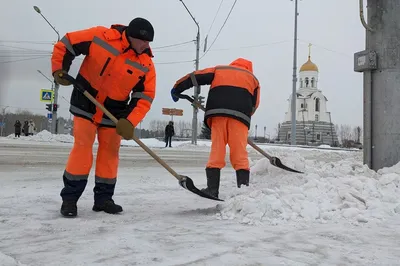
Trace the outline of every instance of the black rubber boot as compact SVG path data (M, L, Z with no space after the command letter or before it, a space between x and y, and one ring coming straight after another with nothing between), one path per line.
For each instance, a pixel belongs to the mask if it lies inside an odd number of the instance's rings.
M80 197L84 191L87 184L87 179L79 180L71 180L66 177L66 173L64 172L63 176L63 180L64 186L60 193L60 195L62 198L63 202L61 207L60 212L64 217L76 217L77 215L77 203Z
M214 197L218 198L219 193L220 179L220 169L218 168L206 168L207 186L208 187L201 190L201 191Z
M116 214L122 212L123 210L121 206L117 204L116 205L112 199L108 199L102 202L95 202L94 206L93 206L92 210L97 212L102 211L103 211L110 214Z
M100 183L96 182L93 190L94 192L94 205L92 209L92 210L97 212L102 211L112 214L116 214L123 211L122 207L119 205L115 204L112 198L113 194L114 194L115 184L110 184Z
M87 184L87 179L81 180L70 180L66 178L65 174L64 172L63 178L64 188L61 190L60 195L62 197L63 201L73 201L77 202L80 197L84 191Z
M250 170L240 169L236 171L237 185L238 188L240 188L242 184L243 185L249 186L249 180Z
M63 201L60 211L61 214L65 217L70 217L70 218L78 216L77 215L77 202L75 201Z

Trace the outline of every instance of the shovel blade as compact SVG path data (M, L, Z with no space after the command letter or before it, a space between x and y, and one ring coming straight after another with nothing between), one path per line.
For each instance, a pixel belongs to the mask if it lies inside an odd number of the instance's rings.
M197 188L196 188L192 179L186 176L180 176L182 177L180 181L179 180L179 185L183 187L185 189L189 191L198 195L198 196L213 200L220 201L224 201L216 197L214 197L208 194L203 192Z
M270 163L275 166L282 169L292 172L297 173L303 173L303 172L293 169L283 164L280 159L276 157L272 157L270 160Z

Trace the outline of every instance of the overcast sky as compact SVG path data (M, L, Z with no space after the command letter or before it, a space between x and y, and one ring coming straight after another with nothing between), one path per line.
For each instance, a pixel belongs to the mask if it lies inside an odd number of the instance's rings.
M67 32L99 25L108 26L112 24L128 24L134 17L144 17L152 23L155 29L155 41L151 44L153 48L195 40L197 27L179 0L119 0L114 2L102 0L37 1L15 0L3 3L0 13L1 22L0 49L0 106L10 105L12 111L19 107L40 114L46 115L45 103L39 101L41 88L50 88L51 84L37 72L38 69L50 77L50 54L53 42L57 39L57 35L40 15L33 10L33 5L40 6L43 15L56 27L61 37ZM252 121L252 127L258 124L258 135L262 135L262 127L267 126L267 133L273 133L279 122L283 122L292 88L294 2L287 0L238 0L226 24L210 50L200 61L200 68L229 63L239 56L253 61L254 72L261 84L261 104ZM332 122L339 124L362 125L362 74L353 72L353 54L365 48L365 31L359 20L358 1L340 0L303 0L299 2L298 53L298 69L308 58L308 43L312 43L312 60L320 67L319 87L328 99L327 110L332 112ZM195 60L195 42L179 46L154 50L157 78L157 94L151 110L143 122L143 128L153 119L170 119L160 114L163 107L184 109L184 116L174 118L175 122L180 119L192 121L192 109L188 102L183 100L175 104L170 97L170 90L176 80L194 69L194 62L172 64L167 62ZM220 4L220 0L184 0L187 6L200 24L201 38L202 44L208 32ZM234 0L224 0L209 34L208 45L212 43L229 12ZM59 115L69 118L68 103L72 88L60 86ZM76 59L70 73L75 75L82 60ZM208 86L203 86L201 95L207 96ZM199 110L199 120L204 116ZM41 58L25 60L41 56ZM42 51L49 52L46 56ZM201 48L200 56L204 54Z

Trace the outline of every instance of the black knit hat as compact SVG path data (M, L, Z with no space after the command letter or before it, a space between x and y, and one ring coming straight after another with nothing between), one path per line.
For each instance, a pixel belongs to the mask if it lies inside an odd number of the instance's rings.
M154 35L154 31L153 27L149 21L143 18L137 18L133 19L129 24L129 25L127 29L127 35L133 38L135 38L148 41L153 41Z

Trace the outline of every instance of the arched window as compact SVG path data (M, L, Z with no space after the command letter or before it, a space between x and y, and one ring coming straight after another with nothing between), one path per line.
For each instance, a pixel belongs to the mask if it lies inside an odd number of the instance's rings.
M309 77L305 78L305 87L308 87L309 85L309 78L307 78Z
M319 121L319 115L317 113L315 116L315 121Z
M320 100L321 99L317 98L315 100L315 111L318 112L320 111Z
M314 89L315 85L315 79L314 76L311 80L311 87L313 87Z

